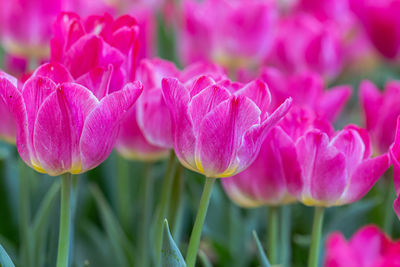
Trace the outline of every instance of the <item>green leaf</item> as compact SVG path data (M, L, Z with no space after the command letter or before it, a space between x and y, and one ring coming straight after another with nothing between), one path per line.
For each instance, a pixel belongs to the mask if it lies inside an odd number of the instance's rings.
M113 247L115 256L119 266L123 267L126 266L130 266L134 265L134 254L135 250L133 246L127 237L114 213L97 185L91 184L90 189L94 197L100 212L101 218L109 239Z
M163 267L186 267L186 264L182 256L171 235L169 229L168 222L165 218L164 222L163 239L161 255L161 262Z
M257 231L253 231L253 236L255 240L258 250L258 254L261 266L264 267L271 267L271 266L263 248L256 232Z
M0 267L15 267L15 266L12 261L10 257L9 257L7 253L1 245L0 246Z

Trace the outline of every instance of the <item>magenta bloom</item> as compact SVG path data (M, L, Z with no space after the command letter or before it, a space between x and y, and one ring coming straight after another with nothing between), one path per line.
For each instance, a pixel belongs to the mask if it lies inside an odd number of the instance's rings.
M180 51L182 51L182 59L186 64L202 60L212 60L226 66L235 67L246 66L252 62L258 63L265 58L271 47L274 34L274 26L277 15L277 9L273 1L267 0L258 1L250 0L208 0L200 2L192 0L184 0L183 26L180 35Z
M316 206L328 206L342 205L354 202L358 200L364 196L387 169L389 166L389 157L387 154L374 158L370 158L371 152L369 136L366 130L357 127L353 125L349 125L342 130L337 132L333 137L319 130L313 130L308 132L298 139L297 142L291 145L296 147L297 156L291 156L295 159L285 166L285 170L291 171L287 181L289 192L295 196L302 202L307 205Z
M297 15L286 18L282 18L277 28L277 36L274 42L274 45L267 62L277 66L289 73L300 73L306 71L314 71L328 78L334 77L342 70L344 49L341 40L341 36L333 25L325 24L313 17L308 15Z
M14 118L8 107L6 99L0 98L0 118L1 116L0 125L0 138L10 143L15 143L16 135L16 127L15 123ZM6 81L10 84L16 88L18 88L18 80L4 72L0 71L0 80L2 80Z
M260 78L268 84L273 99L272 108L276 108L288 97L292 97L295 105L309 108L315 111L317 115L331 121L335 120L351 95L352 91L351 86L346 85L333 87L328 90L325 90L324 85L324 79L316 73L312 72L306 72L295 75L286 75L277 69L273 68L266 68L262 70Z
M121 89L125 83L133 81L135 77L136 64L136 60L139 47L138 40L139 28L136 21L133 17L127 15L119 17L115 20L108 14L101 16L92 16L82 19L76 13L61 13L54 24L53 29L54 35L51 41L51 60L59 62L66 66L75 80L85 75L90 75L94 71L105 70L111 65L113 69L112 77L110 87L113 91Z
M209 76L202 76L185 86L176 78L163 78L162 89L165 102L170 111L174 137L174 150L181 163L187 168L203 174L208 177L228 177L236 174L247 168L255 158L268 132L289 110L291 103L289 99L271 114L266 113L270 102L270 94L265 83L257 80L244 85L224 81L216 83Z
M16 143L19 154L26 164L38 171L54 176L69 172L75 174L82 173L95 167L105 160L113 148L119 128L119 123L126 113L133 105L142 91L141 84L137 82L128 84L121 90L108 95L108 82L105 88L99 85L90 89L74 82L67 70L61 65L55 63L42 65L24 84L21 90L7 78L0 77L0 98L14 118L17 131Z
M389 59L394 59L398 57L400 48L400 20L398 19L400 12L400 1L396 0L350 0L354 11L358 16L371 42L379 53L383 56Z
M304 133L314 129L318 129L332 135L334 131L330 123L317 117L313 111L303 108L292 108L290 112L286 115L278 125L269 132L255 161L244 171L232 177L221 180L223 187L230 198L239 205L245 207L254 207L262 205L281 205L296 201L296 198L289 193L287 187L287 182L290 177L290 172L284 169L287 165L296 160L296 153L294 144Z
M342 234L337 232L329 235L326 242L326 247L324 263L324 267L400 267L400 241L393 241L387 236L377 227L373 225L369 225L362 228L355 233L349 241L346 240Z
M394 140L396 128L396 123L398 115L400 115L400 83L395 81L388 82L383 93L370 81L363 81L360 86L360 100L363 111L364 119L366 127L370 134L375 151L380 154L382 153L386 153Z

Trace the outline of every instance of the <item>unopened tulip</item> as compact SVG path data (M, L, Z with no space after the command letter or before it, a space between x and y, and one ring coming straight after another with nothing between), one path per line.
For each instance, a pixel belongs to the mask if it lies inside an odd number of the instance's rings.
M140 94L142 89L139 82L127 84L122 90L100 97L86 87L72 81L72 77L65 68L58 64L46 64L38 69L24 84L21 90L9 79L0 77L0 95L8 110L13 116L17 131L17 136L16 140L18 152L25 163L40 172L54 176L66 173L78 174L94 168L107 158L113 148L119 128L119 123L127 112L133 105ZM102 90L101 86L95 90Z
M279 125L273 128L267 136L255 161L244 171L232 177L228 178L222 180L222 184L229 197L238 205L244 207L254 207L262 205L280 205L290 203L296 201L295 197L288 192L287 185L287 181L291 173L283 168L292 161L296 161L296 153L294 143L305 133L314 129L319 129L330 135L334 132L333 128L328 121L318 118L312 110L301 108L292 108L290 112L283 118Z
M400 267L400 242L392 240L377 227L373 225L368 225L359 230L347 241L342 234L337 232L330 234L327 238L324 263L325 267Z
M270 102L270 94L265 83L257 80L244 85L225 83L216 83L209 76L202 76L188 86L183 85L177 78L167 78L163 80L162 85L163 96L171 115L173 124L174 144L175 153L182 164L190 169L203 174L208 177L227 177L232 176L246 169L254 160L268 132L289 110L291 103L289 99L271 114L266 113Z
M360 86L360 100L363 111L364 119L366 128L370 133L374 149L377 154L386 153L393 142L395 135L397 118L400 113L400 83L395 81L388 82L383 93L370 81L363 81Z

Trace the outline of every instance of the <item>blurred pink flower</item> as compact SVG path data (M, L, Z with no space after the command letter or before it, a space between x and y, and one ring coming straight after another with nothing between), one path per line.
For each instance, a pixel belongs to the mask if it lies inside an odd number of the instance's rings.
M341 233L336 232L331 234L327 237L324 264L325 267L400 267L400 242L391 240L377 227L373 225L365 226L356 232L348 242Z
M258 64L269 52L274 34L274 25L277 15L277 9L275 8L274 1L266 0L259 1L251 0L207 0L202 2L198 2L193 0L185 0L183 4L183 18L179 40L181 58L185 64L202 60L212 60L227 67L234 68L248 66L255 63Z
M393 165L393 177L394 185L397 197L397 198L394 202L393 206L396 213L399 219L400 219L400 115L397 119L397 124L396 128L394 141L392 145L389 150L390 157Z
M365 30L371 42L379 53L383 56L389 59L394 59L398 57L400 48L400 22L399 18L400 10L400 0L349 0L354 13L358 15L359 19Z
M114 11L101 1L91 1L69 0L0 0L0 40L6 51L13 56L23 57L27 59L35 58L40 59L47 58L49 54L49 50L48 43L51 37L51 25L61 11L75 11L82 15L86 15L90 13Z
M364 118L365 125L370 134L375 151L378 154L386 153L394 140L396 128L396 123L398 115L400 115L400 83L395 81L391 81L386 84L384 92L380 92L376 85L369 81L363 81L360 86L359 96Z
M105 70L111 65L112 67L111 91L119 90L123 87L125 83L133 81L135 77L136 63L139 46L138 40L139 28L136 21L133 17L126 15L120 17L115 20L108 14L101 16L92 15L82 20L76 13L61 13L55 22L53 28L54 35L51 41L51 60L59 62L65 65L75 79L87 75L99 68Z
M314 206L332 206L348 204L357 201L364 196L387 169L389 166L389 157L387 154L374 158L370 158L371 154L370 142L368 132L365 130L353 125L349 125L331 137L326 133L319 130L313 130L308 132L298 139L296 143L290 144L296 148L297 155L292 156L293 160L288 162L283 168L291 173L287 177L288 191L300 201L307 205Z
M119 128L119 123L127 112L131 108L142 91L140 82L130 83L120 90L111 94L107 94L109 83L100 83L95 86L88 88L73 82L73 78L66 68L56 63L41 65L23 85L20 90L14 81L6 76L0 77L0 98L3 102L0 106L2 112L5 106L12 116L7 116L15 121L17 135L16 142L18 151L22 159L30 166L36 170L54 176L69 172L75 174L84 172L97 166L108 157L115 143ZM91 84L95 84L95 78ZM104 74L105 78L110 77Z
M227 81L216 82L208 76L202 76L185 85L175 78L167 78L162 80L162 88L164 99L172 118L172 127L174 138L174 150L181 163L186 167L192 170L203 174L208 177L228 177L236 174L247 168L254 160L268 132L289 110L291 103L289 99L271 114L266 113L270 102L270 94L265 83L257 80L244 85Z
M273 48L266 62L271 65L274 65L282 69L291 74L300 73L306 71L314 71L328 78L336 77L340 72L343 66L343 58L344 48L341 40L341 36L333 25L321 22L311 15L300 14L287 17L281 18L276 30L277 35L274 41Z
M264 68L259 78L268 84L273 100L271 107L273 109L279 106L287 97L292 97L295 105L309 108L315 111L317 115L322 117L330 121L334 121L338 116L352 93L352 89L349 85L338 86L325 90L324 85L324 81L322 77L316 73L312 72L306 72L295 75L287 75L275 68Z
M334 130L328 121L318 118L312 110L294 107L289 112L276 127L271 130L268 134L255 161L244 171L232 177L224 179L221 181L226 193L237 205L245 207L254 207L262 205L281 205L296 201L296 198L289 193L287 187L288 176L290 175L290 170L283 169L285 166L296 160L296 153L294 144L296 140L310 130L319 129L329 135L333 134Z

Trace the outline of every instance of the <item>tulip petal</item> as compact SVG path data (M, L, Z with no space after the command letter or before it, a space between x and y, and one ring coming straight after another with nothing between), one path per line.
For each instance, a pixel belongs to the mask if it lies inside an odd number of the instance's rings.
M142 90L142 86L140 82L128 83L122 90L113 93L103 98L98 106L90 113L85 121L80 142L80 146L82 163L82 170L88 170L97 166L108 157L111 152L118 134L119 125L124 116L127 112L134 104L140 95Z
M25 107L24 100L21 93L14 84L7 79L0 77L0 105L3 105L7 107L7 111L13 115L13 126L16 127L17 135L17 148L20 155L23 160L30 166L30 147L28 143L27 113Z
M42 65L38 67L32 75L33 76L39 76L46 77L52 80L54 83L59 84L67 82L72 82L73 78L69 72L64 66L59 63L55 62L50 62L52 63L47 63Z
M161 90L157 89L151 90L144 90L143 94L139 99L137 103L137 111L136 115L137 119L137 122L142 130L144 135L149 142L154 145L165 148L173 148L172 120L169 110L164 101Z
M153 161L158 160L167 156L168 156L169 150L151 144L147 141L140 128L136 119L136 107L132 107L127 113L124 119L121 121L121 125L117 140L116 141L116 149L122 156L132 160L149 161ZM148 119L145 121L154 121ZM168 109L165 111L169 113Z
M204 117L201 123L196 144L196 167L208 177L228 177L233 175L238 167L237 152L241 144L243 136L248 129L254 125L258 124L260 119L260 111L254 102L243 96L231 96L231 98L221 103Z
M400 115L397 119L397 124L396 128L395 139L393 145L391 146L389 151L390 159L393 165L393 180L395 189L398 196L400 195Z
M379 116L376 112L379 110L383 100L382 96L379 90L372 82L368 81L363 81L360 86L360 90L359 94L361 105L363 110L366 127L368 129L373 128L376 124L378 120Z
M85 120L88 115L98 104L96 97L91 92L81 85L70 83L66 83L59 86L56 91L49 96L44 102L40 108L37 115L33 137L34 146L38 160L41 165L36 168L41 168L49 174L55 176L68 171L72 173L81 173L79 142Z
M194 150L196 140L194 135L191 118L188 113L188 106L190 98L189 93L181 83L176 78L164 78L162 81L162 90L164 99L166 104L169 109L172 119L172 128L174 136L174 144L175 152L181 163L186 167L192 169L195 165L194 154Z
M193 130L196 137L199 135L200 126L202 121L206 115L222 102L226 100L230 97L230 93L222 87L215 85L211 85L192 98L189 104L188 110L190 115L192 119L193 126Z
M97 67L93 69L92 70L76 79L76 82L84 86L90 90L99 100L106 96L108 94L112 75L113 73L113 66L110 64L107 69L105 69L101 67Z
M103 46L103 42L98 36L92 35L85 35L73 44L69 50L65 53L64 60L64 64L70 71L70 72L74 78L77 78L88 72L99 65L102 53Z
M286 115L289 110L291 106L292 102L291 97L282 104L266 119L259 125L255 126L251 128L245 133L242 145L239 150L238 154L240 161L240 165L238 171L245 169L254 159L257 155L261 146L261 145L269 131Z
M303 203L307 205L316 205L314 204L330 205L334 203L342 194L346 186L346 165L345 156L340 152L334 146L329 144L329 139L326 134L318 131L312 131L300 138L296 146L299 162L302 167L303 182L306 190L303 191Z
M53 81L48 78L44 77L37 76L31 78L27 81L25 83L22 89L22 94L25 104L27 116L27 120L28 134L27 132L28 140L28 145L31 152L32 160L36 159L36 154L33 148L33 136L35 124L36 119L38 111L43 103L49 95L56 91L57 85Z
M190 88L190 96L191 98L198 94L204 89L211 85L215 84L215 82L211 77L207 76L200 76L200 77L189 80L185 85L189 85L188 88Z
M349 129L344 129L337 134L331 141L332 145L336 147L339 151L343 153L346 158L346 163L347 177L351 177L356 168L360 164L364 157L365 147L364 143L357 131Z
M339 86L332 88L324 93L320 100L315 104L317 104L316 109L318 114L322 117L330 121L334 121L338 116L348 100L352 93L352 88L349 86Z
M385 154L378 157L374 158L367 159L357 166L350 179L348 182L348 186L346 190L341 198L340 203L343 204L351 203L357 201L363 197L372 187L385 172L388 168L390 164L389 157L387 154Z
M261 117L263 120L267 112L267 108L268 108L271 102L271 95L266 84L260 80L256 80L247 84L241 89L235 92L235 95L243 95L247 97L253 101L259 108L261 111Z

